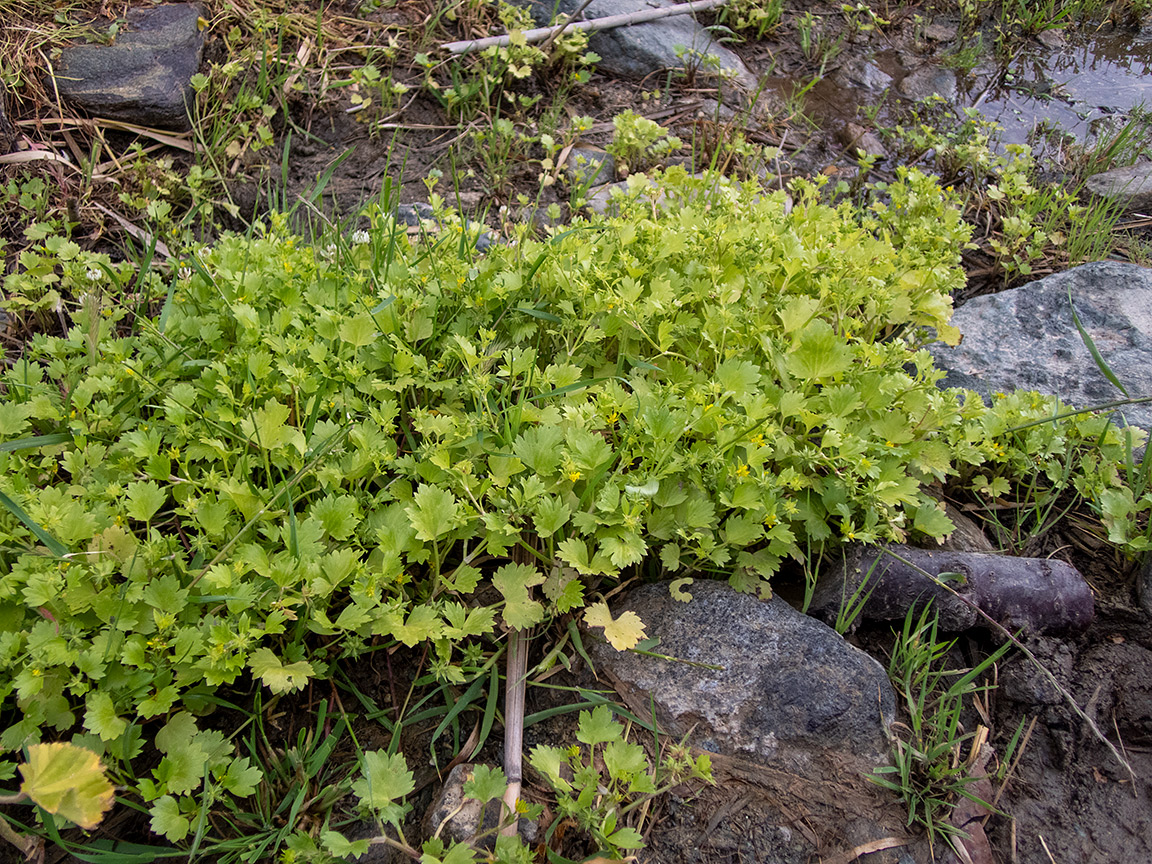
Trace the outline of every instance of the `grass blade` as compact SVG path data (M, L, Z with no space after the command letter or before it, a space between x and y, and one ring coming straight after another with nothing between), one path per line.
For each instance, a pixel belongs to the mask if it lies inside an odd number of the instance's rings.
M1068 300L1072 315L1073 321L1085 345L1088 349L1095 363L1107 380L1123 393L1125 397L1132 398L1127 390L1115 375L1098 350L1094 342L1081 323L1072 300L1071 287L1068 288Z
M31 531L49 550L55 557L62 558L69 556L69 550L41 527L14 501L5 494L0 491L0 503L5 507Z
M51 434L29 437L0 443L0 453L7 452L13 452L26 449L32 449L72 442L73 436L69 433L51 433Z

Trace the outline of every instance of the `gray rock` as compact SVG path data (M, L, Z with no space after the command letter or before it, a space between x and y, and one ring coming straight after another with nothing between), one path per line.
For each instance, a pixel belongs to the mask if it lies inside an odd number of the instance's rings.
M947 502L943 502L945 513L955 526L955 530L937 547L941 550L963 552L993 553L997 551L978 524L953 505Z
M847 150L849 155L854 157L858 150L868 155L884 158L888 156L887 150L876 134L855 123L848 122L840 131L838 138Z
M949 102L955 101L957 93L956 75L952 70L934 66L923 66L908 74L900 83L899 88L902 94L911 100L920 101L937 95Z
M564 166L569 182L579 187L587 187L611 182L615 177L615 161L613 156L605 151L590 147L574 147L569 153Z
M836 80L842 87L859 88L879 93L891 86L893 79L877 65L875 61L864 57L853 57L842 63L836 74Z
M755 89L758 82L737 55L713 40L705 29L690 15L678 15L649 22L591 33L588 47L602 58L596 65L597 70L612 77L643 80L669 69L699 68L701 55L712 55L718 59L720 71L733 74L736 82L748 89ZM581 16L585 19L613 16L675 5L674 0L592 0ZM556 14L573 14L582 4L582 0L512 0L513 4L529 9L538 23L549 24ZM677 47L697 52L697 56L677 54ZM655 86L663 86L661 79L653 82ZM698 69L704 74L708 69Z
M1057 396L1076 407L1087 407L1123 398L1100 371L1076 329L1068 303L1069 289L1081 322L1104 359L1132 397L1152 395L1152 382L1147 371L1152 368L1152 270L1126 263L1097 261L1005 292L977 297L956 311L951 321L965 337L959 346L949 347L937 342L929 347L939 368L947 372L943 386L971 388L987 399L996 391L1033 390ZM1152 403L1122 406L1117 413L1135 426L1152 429Z
M935 22L924 28L924 35L928 40L938 42L951 42L958 36L958 25L954 22Z
M1148 614L1152 616L1152 553L1146 553L1144 562L1137 572L1136 583L1138 605Z
M1037 41L1046 47L1055 50L1063 47L1067 45L1067 38L1062 30L1056 29L1051 29L1043 31L1037 35Z
M471 779L476 765L464 763L454 767L426 812L423 823L424 834L429 837L438 834L444 839L463 843L475 841L482 832L486 835L480 838L480 845L491 848L500 822L502 803L499 799L488 802L487 806L482 807L479 801L464 797L463 785ZM538 826L534 821L521 817L518 827L520 834L527 843L535 843L538 838Z
M656 651L697 664L717 665L720 670L614 650L604 642L591 644L596 669L607 674L627 703L642 716L650 716L653 702L658 723L675 737L690 734L700 747L802 773L832 750L848 761L874 766L882 759L887 747L886 728L894 717L895 697L883 667L872 658L850 645L833 630L818 621L800 613L778 598L766 602L737 592L723 582L698 581L688 589L694 598L688 604L671 598L667 583L648 584L632 591L612 615L631 609L643 620L648 636L660 639Z
M1152 210L1152 163L1142 163L1136 165L1118 168L1091 176L1086 180L1085 187L1094 195L1115 202L1128 211L1145 211Z
M148 8L130 9L126 15L127 25L110 44L74 45L64 49L55 68L55 85L62 97L91 114L148 126L176 129L190 129L187 107L194 97L189 78L198 71L203 47L203 37L198 25L202 10L198 4L171 4Z
M1032 559L967 552L933 551L898 545L887 546L898 558L888 555L880 548L852 544L841 558L822 573L813 596L811 610L833 621L845 598L856 596L861 585L867 599L859 616L868 621L900 621L910 609L932 600L941 631L956 632L987 625L977 608L1012 632L1022 628L1026 633L1053 634L1083 631L1091 623L1094 607L1092 591L1076 568L1058 559ZM939 585L924 572L946 582L953 591Z
M602 215L617 215L616 208L612 201L613 190L627 191L627 181L621 181L616 183L609 183L591 188L586 195L586 207L593 212Z
M435 213L428 203L418 202L413 204L403 204L396 207L395 216L398 223L411 227L421 226L426 220L435 222ZM478 252L486 252L496 240L496 236L480 223L473 222L465 217L463 221L465 230L476 235L475 247Z
M357 858L350 857L335 859L346 864L407 864L411 860L398 850L382 842L370 844L367 852ZM345 825L339 830L349 841L370 840L381 837L388 829L384 829L373 819L366 819L349 825Z

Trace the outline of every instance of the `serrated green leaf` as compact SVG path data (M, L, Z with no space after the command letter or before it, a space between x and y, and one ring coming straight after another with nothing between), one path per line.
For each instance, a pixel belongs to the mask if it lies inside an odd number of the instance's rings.
M313 504L309 514L318 521L328 535L339 542L352 536L360 521L359 509L355 498L349 495L335 495L329 494Z
M128 726L127 721L118 715L110 695L103 691L91 691L86 698L86 710L83 723L84 727L97 735L104 741L112 741L120 737Z
M819 310L820 302L818 298L803 295L791 297L785 305L778 311L785 333L791 333L806 325Z
M624 730L622 725L614 720L611 709L605 705L601 705L590 711L581 711L578 720L577 740L590 746L602 743L622 740Z
M789 372L799 378L811 381L820 381L847 370L852 364L852 350L825 320L819 319L809 323L801 332L797 346L788 356L787 363Z
M128 516L139 521L149 521L166 501L168 495L153 481L130 483L126 490L126 511Z
M561 614L583 605L583 586L576 571L572 568L554 567L551 573L544 583L543 588L545 595L555 606Z
M162 753L168 753L187 746L194 738L200 734L193 716L184 710L171 717L165 725L156 735L154 740L157 747Z
M589 430L573 426L565 433L565 440L571 461L585 476L594 476L600 468L608 463L613 457L612 449L602 436Z
M764 534L764 528L762 522L750 517L739 515L732 515L724 523L724 532L725 540L730 544L737 547L748 546L762 538Z
M391 631L393 636L408 647L412 647L426 640L437 638L443 633L443 627L439 614L434 607L426 605L418 605L413 607L404 623L394 625Z
M263 406L255 412L252 419L244 419L241 423L241 428L261 448L270 451L275 451L290 446L303 455L307 447L303 434L299 429L285 424L291 415L291 410L276 399L268 399Z
M163 836L171 842L179 842L187 836L191 826L190 820L181 814L177 800L169 795L164 795L153 804L149 811L151 816L150 824L151 830L155 833Z
M461 639L478 636L485 635L493 630L495 625L495 610L490 607L476 607L467 610L459 604L452 603L445 606L444 611L444 616L449 625L444 634L453 639Z
M731 393L737 397L743 396L756 390L760 379L760 369L753 363L743 360L727 360L717 365L714 373L724 392Z
M528 467L542 477L548 477L556 471L561 458L561 444L564 438L562 429L558 426L541 426L527 429L517 438L513 445L514 452Z
M367 838L350 842L343 834L333 830L329 830L320 833L320 840L325 850L338 859L358 858L366 854L371 847L371 841Z
M313 666L304 660L286 665L268 648L261 647L251 653L248 664L254 676L260 679L274 694L294 691L302 689L314 674Z
M18 402L9 399L0 403L0 437L7 438L18 434L24 430L27 426L32 407L29 403ZM10 444L19 442L5 442Z
M421 485L413 497L412 504L404 508L417 538L426 541L433 541L453 531L461 522L460 506L451 492L440 487L425 484Z
M354 631L374 620L373 615L366 610L354 604L350 604L343 609L337 619L334 623L336 628L348 631Z
M609 844L621 849L628 849L641 848L645 845L642 835L635 829L631 827L625 827L616 831L606 838Z
M938 502L929 499L922 501L916 512L914 520L914 529L934 538L943 538L955 530L955 526L948 516L944 507Z
M396 825L402 817L406 809L394 803L412 792L415 787L413 776L407 765L402 753L390 754L382 750L364 752L361 762L362 777L353 782L352 789L364 806L377 813L383 821Z
M376 324L370 315L363 313L345 320L340 327L339 334L341 339L357 348L372 344L376 340L377 334Z
M546 496L537 503L532 516L537 535L542 538L549 537L566 524L571 516L571 510L566 502L553 496Z
M553 787L563 792L568 792L572 791L572 785L561 775L561 767L568 765L563 751L558 748L550 746L538 745L531 750L529 757L529 761L532 766L547 778Z
M544 610L542 603L531 599L529 589L545 581L545 577L534 567L522 564L507 564L498 569L492 578L492 583L506 600L502 615L507 625L515 629L523 629L533 626L543 620Z
M463 785L463 793L466 797L477 800L484 804L492 800L499 799L504 793L507 786L507 780L502 769L481 764L474 767L471 776Z
M614 740L606 744L603 753L604 764L612 778L617 780L628 779L638 774L645 773L649 770L649 765L643 746L622 740Z
M228 765L227 769L218 779L222 787L238 798L244 798L253 795L265 775L260 768L251 764L248 756L234 758Z
M145 603L157 610L174 614L178 613L186 607L189 591L181 586L180 580L174 575L167 574L159 578L155 578L145 587L142 597Z
M198 788L203 780L207 758L202 748L194 745L174 749L160 761L159 766L152 771L154 775L167 791L177 795L189 793Z
M615 567L621 568L641 562L647 550L647 544L640 535L634 532L619 532L619 533L604 537L600 541L601 548Z

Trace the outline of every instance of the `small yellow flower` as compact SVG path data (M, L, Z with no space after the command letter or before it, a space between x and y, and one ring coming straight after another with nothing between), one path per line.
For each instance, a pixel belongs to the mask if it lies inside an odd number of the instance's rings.
M572 482L576 482L582 477L582 473L578 470L570 470L567 475L569 480Z
M34 677L41 677L43 673L42 674L42 670L33 668L31 671L31 675Z
M616 411L612 411L607 417L607 421L610 425L616 423L619 419L620 414Z
M749 466L745 463L738 466L735 473L737 477L747 477L750 472Z

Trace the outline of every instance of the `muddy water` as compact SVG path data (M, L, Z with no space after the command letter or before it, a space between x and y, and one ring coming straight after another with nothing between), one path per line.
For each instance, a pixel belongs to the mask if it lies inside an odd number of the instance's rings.
M1075 33L1050 35L1050 45L1031 39L1005 64L989 56L969 72L957 71L954 103L957 109L976 106L984 117L1003 125L1002 143L1038 144L1036 129L1068 133L1082 143L1107 132L1110 117L1118 130L1133 110L1145 107L1152 115L1152 29L1143 34L1114 30L1093 32L1087 29ZM803 108L824 128L838 128L849 122L889 127L906 119L906 101L899 95L901 82L915 70L936 65L959 47L958 43L936 45L935 53L919 54L890 45L870 52L857 47L835 64L842 70L849 67L853 72L831 74L808 88ZM767 88L786 100L809 82L792 78L766 78ZM994 38L986 33L983 43L991 47Z
M1135 108L1144 107L1152 111L1152 34L1114 33L1079 33L1070 35L1065 45L1052 48L1036 45L1024 52L1004 69L985 79L984 90L973 94L977 100L983 92L989 93L979 106L983 115L1004 125L1006 141L1025 143L1031 130L1039 123L1049 122L1082 141L1089 140L1103 118L1128 115Z

